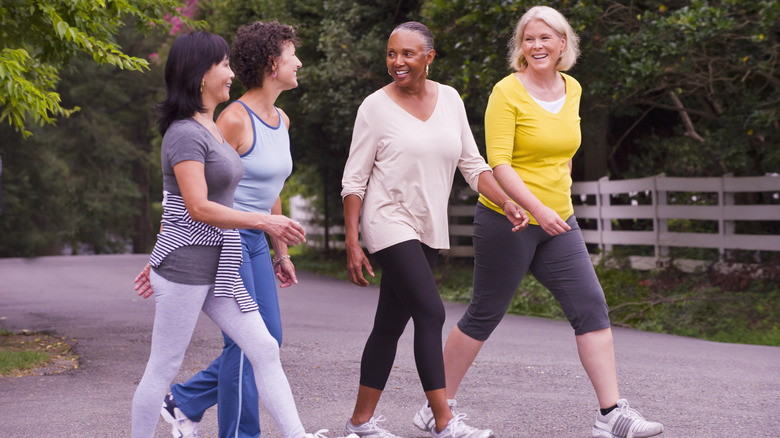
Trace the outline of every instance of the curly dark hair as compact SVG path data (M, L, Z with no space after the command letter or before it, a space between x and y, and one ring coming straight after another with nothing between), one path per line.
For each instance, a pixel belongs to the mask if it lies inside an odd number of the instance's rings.
M284 44L289 42L298 47L300 44L293 27L289 25L281 24L276 20L268 22L262 22L258 21L248 25L241 26L238 30L232 43L231 54L231 61L234 65L234 73L247 89L261 87L263 83L263 73L272 71L274 59L281 55Z

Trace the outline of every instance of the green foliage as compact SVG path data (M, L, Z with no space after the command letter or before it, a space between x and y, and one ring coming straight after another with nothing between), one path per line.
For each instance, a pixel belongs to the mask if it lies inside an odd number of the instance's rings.
M497 80L510 72L506 62L506 47L516 22L528 8L537 4L549 5L564 13L581 39L582 56L571 73L583 84L582 126L584 137L580 155L599 154L599 141L610 145L597 160L608 160L612 179L665 173L677 176L710 176L731 172L737 175L759 175L780 170L780 127L780 3L773 1L640 0L631 2L553 1L427 0L420 14L436 35L438 56L432 68L436 79L452 85L462 93L477 141L483 143L482 121L489 91ZM608 109L608 119L596 116L602 108Z
M7 119L9 124L26 137L32 133L27 129L31 116L34 124L52 124L57 117L68 116L80 108L76 106L69 109L62 107L60 97L55 88L59 81L61 69L76 55L85 54L98 64L139 71L148 69L148 61L125 53L115 41L116 34L125 24L128 18L135 17L138 31L149 34L152 30L171 28L165 18L176 17L185 22L191 23L178 9L183 5L177 0L131 0L127 1L93 0L8 0L0 3L0 42L3 48L0 58L0 102L3 106L0 122Z
M8 126L0 126L0 142L3 146L3 213L0 217L0 256L29 256L61 254L64 247L71 247L73 252L111 253L126 252L131 241L136 252L150 251L153 228L149 217L151 180L149 171L159 166L159 152L153 155L153 146L158 135L153 127L155 117L154 106L164 91L161 64L152 63L147 73L101 66L85 55L76 55L62 71L58 91L65 105L81 105L83 109L57 124L30 128L36 134L25 140L22 134ZM115 38L136 51L149 54L157 51L166 35L139 35L132 27L120 29ZM158 183L152 191L158 196L162 193Z

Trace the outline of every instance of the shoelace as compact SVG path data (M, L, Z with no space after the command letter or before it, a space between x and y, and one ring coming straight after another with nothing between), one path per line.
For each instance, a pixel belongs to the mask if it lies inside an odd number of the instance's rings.
M468 419L467 414L462 413L458 413L452 418L451 422L453 433L461 429L465 431L469 430L469 426L464 423L465 419Z
M369 431L377 431L383 429L377 425L379 422L383 422L387 420L385 416L381 415L377 417L373 417L367 422L368 428L369 426Z
M637 411L632 408L630 408L629 404L627 402L618 408L620 413L630 418L637 418L643 420L644 420L644 417Z

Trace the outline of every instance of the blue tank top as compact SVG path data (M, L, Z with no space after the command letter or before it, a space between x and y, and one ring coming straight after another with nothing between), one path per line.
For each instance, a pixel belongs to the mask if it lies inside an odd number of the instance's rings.
M270 214L271 210L292 170L292 162L289 135L278 109L276 110L279 115L279 122L277 126L271 127L262 120L243 102L236 101L244 106L249 114L253 124L254 140L250 150L241 156L244 168L244 174L235 191L233 207L237 210L259 212Z

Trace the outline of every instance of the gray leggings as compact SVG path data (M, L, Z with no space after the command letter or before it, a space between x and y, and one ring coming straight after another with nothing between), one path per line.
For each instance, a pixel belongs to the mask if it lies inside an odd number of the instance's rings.
M305 433L299 417L288 381L281 365L278 344L268 331L257 311L242 313L233 298L215 298L212 292L213 285L189 285L176 283L166 280L153 270L149 274L155 297L155 314L150 356L143 376L135 393L132 409L132 438L153 437L160 413L163 399L180 368L201 310L224 332L237 343L252 364L256 383L263 404L276 423L285 438L301 438Z
M525 230L513 234L512 225L505 216L477 203L474 221L473 239L475 258L472 300L465 314L457 324L462 332L476 340L485 341L503 318L528 268L540 283L550 290L560 305L577 335L609 327L608 309L603 292L586 249L582 234L573 215L566 220L571 230L556 236L550 236L539 225L531 225Z

